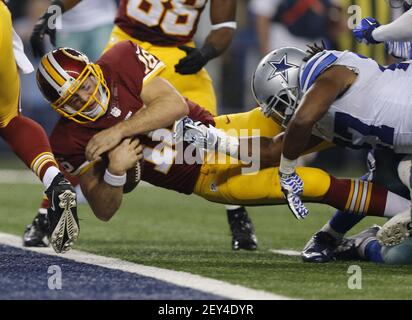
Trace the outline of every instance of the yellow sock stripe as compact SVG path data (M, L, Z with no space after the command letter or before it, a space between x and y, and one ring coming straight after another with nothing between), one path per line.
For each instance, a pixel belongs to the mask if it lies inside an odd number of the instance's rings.
M367 215L369 208L371 200L372 192L372 183L368 183L368 188L366 201L365 206L365 211L364 209L365 215Z
M50 158L46 159L45 158L38 167L38 169L36 171L36 175L40 176L40 173L43 167L48 163L52 163L54 167L55 166L58 167L58 166L55 160Z
M354 213L359 213L359 210L361 206L361 202L363 193L363 189L364 183L363 181L359 181L359 185L357 197Z
M351 185L349 194L345 207L345 211L348 211L349 209L350 203L351 203L354 190L354 182L355 181L351 180Z
M32 162L31 168L33 172L37 175L39 175L42 168L46 163L51 162L57 167L58 167L56 160L54 159L54 155L48 152L44 152L46 153L41 154L35 158L34 163Z
M31 162L30 167L33 171L34 164L35 166L36 160L37 162L39 158L45 155L50 155L54 157L52 153L48 152L44 152L42 153L41 153L35 157L35 159Z

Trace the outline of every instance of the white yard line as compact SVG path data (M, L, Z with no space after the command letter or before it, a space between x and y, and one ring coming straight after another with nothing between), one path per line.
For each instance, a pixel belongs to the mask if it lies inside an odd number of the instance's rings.
M3 244L26 250L69 259L78 262L90 264L111 269L119 270L153 278L180 286L189 288L220 296L231 299L248 300L289 300L292 298L263 291L248 288L238 285L234 285L226 282L192 274L185 272L176 271L141 265L114 258L106 257L92 254L76 250L72 250L65 254L57 254L50 248L26 248L22 246L22 240L20 237L0 232L0 244Z
M271 249L273 250L269 250L273 253L282 255L291 256L300 256L301 252L297 251L289 250L279 250Z

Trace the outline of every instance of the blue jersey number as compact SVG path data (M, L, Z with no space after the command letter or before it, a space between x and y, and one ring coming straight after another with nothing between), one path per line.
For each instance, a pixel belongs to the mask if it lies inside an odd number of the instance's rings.
M336 144L356 149L367 148L365 149L384 148L390 148L393 146L394 134L394 128L386 126L375 126L366 124L348 114L340 112L335 112L335 133L340 137L334 137L333 142Z

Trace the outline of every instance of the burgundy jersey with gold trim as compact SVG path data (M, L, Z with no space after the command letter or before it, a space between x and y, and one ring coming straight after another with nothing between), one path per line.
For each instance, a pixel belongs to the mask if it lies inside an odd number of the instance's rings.
M78 175L88 163L85 157L85 149L89 140L98 132L114 125L129 118L140 109L143 105L140 95L144 81L155 75L161 70L161 62L146 52L142 55L144 50L128 40L115 45L102 56L97 63L101 67L108 86L112 92L107 113L96 121L85 124L79 124L65 118L61 118L56 125L51 135L50 140L54 154L62 167L71 175ZM139 139L144 148L144 156L142 180L157 186L188 194L192 193L200 172L200 164L189 164L183 161L176 161L183 158L184 149L175 148L168 141L160 139L156 134L156 130L155 134L139 135ZM187 100L190 112L188 116L195 120L214 125L213 116L207 111L191 101ZM171 132L171 128L159 130L161 134ZM149 67L148 59L152 60Z
M176 46L184 44L191 41L196 32L201 14L206 4L207 0L121 0L116 18L114 23L130 36L139 40L162 46Z

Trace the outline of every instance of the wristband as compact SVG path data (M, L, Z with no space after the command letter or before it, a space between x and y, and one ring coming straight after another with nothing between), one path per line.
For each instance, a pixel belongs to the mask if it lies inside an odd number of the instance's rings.
M279 173L287 174L291 174L295 172L295 169L297 165L297 159L291 160L283 156L283 154L282 153L281 157L279 169Z
M111 186L116 187L120 187L125 185L126 183L127 176L126 173L120 176L111 174L108 170L107 168L105 171L104 177L104 181Z
M237 22L233 21L228 21L221 23L212 25L211 28L213 30L217 30L223 28L227 28L236 29L237 27Z

